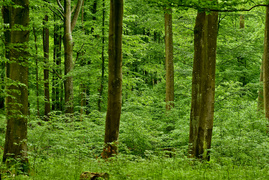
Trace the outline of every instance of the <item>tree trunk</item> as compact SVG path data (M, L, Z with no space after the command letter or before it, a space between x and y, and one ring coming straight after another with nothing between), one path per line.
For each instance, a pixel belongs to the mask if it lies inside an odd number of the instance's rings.
M263 79L264 87L263 85L264 91L264 103L265 115L268 120L269 118L269 34L269 29L268 25L269 21L269 6L266 6L266 17L265 28L264 45L264 50L263 71Z
M53 79L52 98L52 110L56 110L60 111L63 109L62 106L62 94L63 96L62 89L62 83L58 80L62 77L61 62L61 40L62 42L61 35L61 29L60 24L59 26L56 22L57 19L55 14L54 16L54 22L55 20L54 29L54 50L53 57L55 65L55 70L53 74Z
M117 144L119 133L120 118L122 101L122 34L123 12L123 0L110 0L110 9L109 32L109 68L108 91L108 103L106 120L105 133L105 141L106 147L104 148L103 155L104 158L110 157L114 154L117 154Z
M35 44L35 52L36 50L35 54L36 58L35 56L36 62L35 60L36 66L35 65L36 76L36 96L37 110L37 114L38 118L40 116L39 105L39 80L38 65L38 53L37 38L36 31L35 27L33 27L33 31Z
M44 27L43 28L43 42L44 60L44 89L45 103L44 120L48 120L49 119L50 107L50 101L49 84L49 28L47 27L48 19L48 15L45 15L45 17L43 23Z
M68 113L72 113L74 112L73 97L73 76L69 74L73 69L73 44L71 26L71 0L65 0L64 3L64 8L65 12L64 13L65 17L64 22L64 39L63 37L64 45L65 65L65 79L64 83L65 91L65 112Z
M263 112L264 110L264 105L263 90L263 61L265 60L262 60L260 71L260 79L259 81L260 85L258 93L258 97L257 108L259 112ZM261 59L264 59L264 55L263 58Z
M189 146L189 156L205 160L209 160L209 150L211 147L212 130L213 126L214 106L215 82L216 49L217 36L218 16L218 12L212 12L208 15L204 12L198 12L194 31L194 61L193 65L192 96L191 110L190 123Z
M170 8L168 9L164 9L166 10L165 15L165 51L166 57L165 55L166 69L166 110L170 110L174 105L173 100L174 102L174 73L173 54L173 42L172 23L172 9Z
M4 18L9 20L10 33L6 38L11 45L6 47L9 52L9 60L6 64L6 76L7 78L6 91L8 95L6 99L6 111L7 125L3 158L3 162L7 164L9 167L16 163L16 170L24 172L29 172L29 166L27 156L27 127L28 105L28 61L29 55L28 51L29 31L29 0L13 0L14 4L19 6L3 7L3 14ZM18 26L23 28L18 29Z
M101 107L103 91L104 83L104 78L105 62L104 54L105 38L105 34L104 36L105 32L105 0L103 0L102 6L103 10L102 15L102 57L101 55L102 62L101 69L102 67L101 82L99 90L98 108L99 111L101 111Z
M73 47L72 32L74 28L77 21L82 4L83 0L78 0L73 18L72 20L71 17L71 13L72 15L71 8L71 0L64 0L64 39L63 37L64 45L65 66L65 79L64 83L65 91L65 112L71 115L74 111L73 99L74 95L73 88L73 76L69 73L72 73L73 67L74 66L73 61Z

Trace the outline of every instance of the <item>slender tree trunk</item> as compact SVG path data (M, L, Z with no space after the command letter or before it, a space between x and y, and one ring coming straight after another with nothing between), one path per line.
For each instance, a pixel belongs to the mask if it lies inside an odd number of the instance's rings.
M263 62L262 60L260 71L260 79L259 81L260 85L258 93L258 99L257 108L259 112L263 112L264 110L264 105L263 90ZM263 58L264 60L264 57Z
M208 15L204 12L198 12L196 19L196 23L194 31L194 61L193 65L192 96L191 110L190 123L189 146L189 156L205 160L209 160L209 150L211 147L212 130L213 126L214 108L215 80L216 51L217 34L218 18L218 13L212 12Z
M72 113L74 112L73 97L73 76L69 74L73 69L73 44L71 26L71 0L65 0L64 3L64 7L65 13L64 11L65 16L64 23L64 43L65 67L65 75L66 75L64 83L65 89L65 109L66 113Z
M87 96L87 87L85 82L81 82L80 87L80 107L81 105L80 110L81 120L83 119L82 115L85 114L85 110L87 103L86 104ZM85 34L84 22L84 1L83 1L81 13L82 30L85 35L86 33ZM81 67L86 65L86 60L83 58L80 62ZM84 55L84 52L81 53L83 53L82 56ZM78 54L77 57L78 59Z
M36 50L35 54L36 58L35 64L36 62L35 72L36 70L36 96L37 110L37 114L38 118L40 116L39 105L39 80L38 65L38 53L37 38L36 31L35 27L33 27L33 31L35 43L35 52Z
M45 111L44 115L45 120L48 120L50 111L50 101L49 84L49 28L47 27L48 19L48 15L45 15L44 21L43 24L44 24L43 31L43 42L44 60L44 86L45 104Z
M120 118L122 101L122 34L123 12L123 0L110 0L110 9L109 32L109 68L108 91L108 105L106 118L105 135L105 142L106 146L103 152L103 157L106 158L110 157L114 154L117 154L117 144L119 133Z
M64 83L65 91L65 112L71 114L74 112L73 97L74 97L73 86L73 77L70 73L72 72L74 64L73 63L73 47L72 32L74 28L78 18L79 13L81 9L82 4L83 0L78 0L73 18L72 20L71 16L72 12L71 11L71 0L64 0L64 39L63 37L64 45L65 65L65 79Z
M13 0L14 4L18 6L7 7L3 7L3 12L4 20L7 19L9 20L9 24L10 30L9 37L5 37L12 46L6 47L9 52L8 54L9 60L6 64L6 91L8 95L6 99L6 109L7 127L6 131L4 151L3 156L3 162L7 164L10 168L15 162L17 165L16 170L28 173L29 169L29 165L27 155L27 127L28 105L28 58L29 54L28 52L29 30L29 0ZM23 28L18 29L18 26Z
M104 83L104 78L105 62L104 54L105 38L104 34L105 32L105 0L103 0L102 7L103 7L102 18L102 57L101 55L102 62L102 66L101 64L102 69L101 80L101 84L99 90L98 109L100 111L101 111L101 107L103 91Z
M269 6L266 6L266 20L265 24L264 49L263 71L263 77L264 99L264 103L265 115L268 120L269 118L269 34L269 30L268 26L269 22Z
M168 9L166 9L165 16L165 51L166 57L165 55L166 69L166 110L170 110L174 105L173 100L174 102L174 73L173 54L173 41L172 22L172 9L170 8Z
M62 99L63 94L62 92L63 90L61 81L58 80L62 77L61 62L61 40L62 42L61 35L61 26L56 23L54 25L54 50L53 57L55 65L55 71L53 74L53 79L52 98L52 110L57 110L59 111L63 109L62 106ZM55 23L57 20L56 15L55 14L54 18Z

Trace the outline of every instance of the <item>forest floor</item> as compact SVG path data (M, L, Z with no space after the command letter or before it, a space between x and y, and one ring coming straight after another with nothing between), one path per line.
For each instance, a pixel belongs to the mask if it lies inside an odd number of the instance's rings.
M175 109L168 114L161 110L163 107L148 108L148 111L141 107L132 107L132 111L128 111L127 104L123 110L121 118L121 123L119 143L119 155L106 161L102 159L101 154L103 146L105 112L92 111L89 115L81 116L76 113L72 119L66 118L63 114L52 113L50 122L45 122L34 116L30 116L28 126L28 155L31 168L30 176L19 176L15 177L9 176L12 172L7 173L6 179L64 180L79 179L80 174L85 171L99 173L108 173L111 180L122 180L127 179L140 180L168 180L189 179L193 180L208 179L214 179L218 180L225 179L269 179L269 138L266 132L267 122L263 116L257 112L255 103L244 101L246 102L235 103L231 101L222 106L216 105L211 154L211 160L208 162L201 162L192 160L187 157L189 125L189 116L188 112L183 115L184 109ZM0 128L0 155L2 157L4 141L4 131L5 117L1 114L0 122L4 126ZM170 149L173 151L164 151L164 149Z

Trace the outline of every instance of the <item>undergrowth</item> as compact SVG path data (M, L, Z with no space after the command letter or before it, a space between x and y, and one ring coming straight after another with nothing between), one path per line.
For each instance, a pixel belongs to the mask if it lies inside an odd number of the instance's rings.
M121 180L128 179L142 180L151 179L219 179L269 179L269 138L266 132L267 122L261 113L257 113L255 101L247 99L237 101L239 94L234 94L235 97L227 99L216 96L215 114L210 162L198 162L187 158L187 154L189 127L189 98L174 104L175 108L169 112L165 112L165 104L160 102L158 95L154 98L145 92L142 98L130 98L124 104L122 111L119 142L119 155L106 161L101 158L103 144L105 121L105 112L93 111L88 115L75 114L71 119L57 112L52 112L50 121L45 122L34 116L30 116L28 126L28 155L31 166L30 176L18 176L14 177L6 172L6 179L29 179L44 180L48 179L61 180L79 179L79 175L84 171L109 173L110 179L117 179ZM4 137L4 131L1 130L0 142L1 146L1 154L3 153ZM0 122L4 124L4 115ZM186 102L184 107L181 103Z

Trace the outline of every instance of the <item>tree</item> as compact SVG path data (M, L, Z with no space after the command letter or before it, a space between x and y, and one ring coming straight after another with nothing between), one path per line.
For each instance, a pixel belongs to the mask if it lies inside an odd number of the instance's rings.
M28 60L29 52L28 54L29 26L29 0L13 0L14 6L9 6L3 7L3 13L4 21L9 23L10 32L6 32L5 35L7 55L6 56L9 60L6 64L6 90L8 94L6 98L6 113L7 123L3 158L3 162L10 166L18 162L18 169L24 172L28 172L29 168L27 156L27 127L28 105Z
M58 80L62 78L61 61L61 51L62 45L61 47L62 42L61 25L59 25L57 21L58 19L58 18L54 13L54 44L53 55L54 63L56 68L54 70L52 82L52 110L63 110L62 105L63 95L63 91L62 87L63 85L61 81Z
M117 144L119 133L120 118L122 101L122 35L123 13L123 0L110 0L110 9L109 32L109 68L108 91L108 103L106 119L105 134L105 148L103 153L103 157L110 157L114 154L117 154Z
M208 15L207 12L198 12L197 14L194 31L194 55L192 79L192 93L191 110L190 123L189 146L189 156L206 160L209 160L209 150L211 146L212 130L213 126L214 108L215 82L216 49L216 45L218 25L218 12L212 12Z
M45 111L44 116L45 114L45 120L48 120L50 111L50 101L49 84L49 65L48 67L49 61L49 29L47 24L48 22L48 15L45 15L43 22L44 27L43 28L43 42L44 60L44 86L45 104Z
M165 15L165 49L166 73L166 110L170 110L174 105L173 103L174 99L174 72L173 53L173 42L172 23L172 9L170 8L168 9L164 9L166 10Z
M264 44L264 51L263 58L264 56L263 63L263 85L264 91L263 89L264 95L264 102L265 116L268 120L269 118L269 29L268 25L269 21L269 6L266 6L266 16L265 27Z
M56 0L63 11L64 21L64 33L63 40L64 44L65 70L65 75L66 75L64 83L65 95L65 109L66 113L73 113L74 111L73 98L73 77L70 73L72 72L74 64L73 63L73 47L72 32L76 24L82 4L83 0L78 0L73 18L71 18L72 13L71 8L71 0L64 0L64 6L62 6L59 0Z

